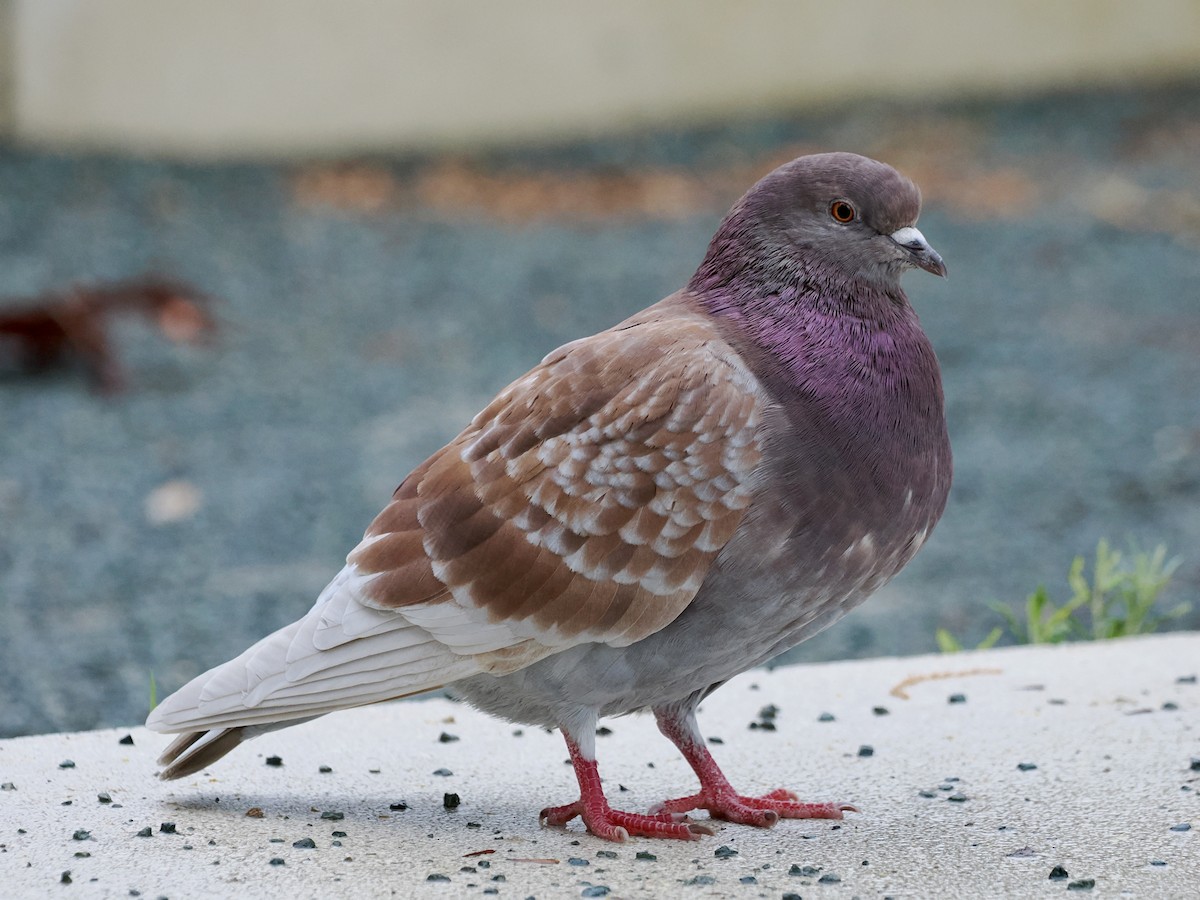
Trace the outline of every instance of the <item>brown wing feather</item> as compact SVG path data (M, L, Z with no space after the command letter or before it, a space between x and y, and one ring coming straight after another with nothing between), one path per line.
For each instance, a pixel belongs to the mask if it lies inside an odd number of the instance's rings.
M365 540L348 560L363 574L378 576L367 582L366 599L378 608L397 609L441 599L485 613L488 620L532 624L546 647L590 639L621 646L641 639L671 622L693 598L715 557L734 532L750 500L752 475L760 459L761 396L756 383L706 321L676 308L666 316L659 307L615 329L561 348L500 394L461 435L411 474L369 529Z

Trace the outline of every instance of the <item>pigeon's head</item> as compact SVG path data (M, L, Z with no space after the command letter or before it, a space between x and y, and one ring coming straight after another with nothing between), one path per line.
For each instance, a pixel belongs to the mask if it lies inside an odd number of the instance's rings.
M895 285L903 271L916 267L944 277L947 267L915 225L920 211L920 192L913 182L886 164L856 154L837 152L800 157L766 175L737 203L721 225L702 270L722 281L734 273L719 269L749 266L755 277L776 280L785 272L795 278L823 277L840 281L863 281L885 287Z

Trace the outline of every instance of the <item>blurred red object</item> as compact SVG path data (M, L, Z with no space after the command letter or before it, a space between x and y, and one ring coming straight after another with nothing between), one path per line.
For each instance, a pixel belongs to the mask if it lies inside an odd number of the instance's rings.
M215 333L217 324L206 308L210 298L182 283L152 276L140 279L89 286L76 286L62 292L49 292L15 304L0 304L0 354L12 353L12 363L18 371L34 373L80 363L96 389L104 393L115 393L125 388L125 374L109 337L108 320L116 314L140 313L149 319L163 336L175 343L200 343Z

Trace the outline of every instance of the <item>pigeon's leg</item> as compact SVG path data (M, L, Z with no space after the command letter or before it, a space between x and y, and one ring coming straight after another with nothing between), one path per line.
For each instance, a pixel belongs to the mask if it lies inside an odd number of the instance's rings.
M595 714L591 713L582 728L562 728L580 788L580 799L568 804L544 809L538 814L542 824L560 826L580 815L590 833L607 840L622 842L633 836L694 840L705 834L713 834L712 828L691 822L683 813L666 812L650 815L630 813L612 809L604 794L595 757Z
M858 811L852 805L837 803L801 803L794 793L785 789L778 789L760 797L749 797L737 794L716 763L699 732L694 710L701 696L697 695L679 704L673 704L653 709L660 731L677 746L700 780L700 791L690 796L669 800L655 806L652 811L659 813L681 813L696 809L707 809L712 817L762 827L771 827L781 818L807 818L842 819L845 811Z

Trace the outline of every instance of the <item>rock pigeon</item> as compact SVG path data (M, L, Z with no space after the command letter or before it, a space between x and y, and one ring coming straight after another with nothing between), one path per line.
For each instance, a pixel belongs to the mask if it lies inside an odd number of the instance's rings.
M446 687L480 709L514 722L562 729L578 781L579 799L541 812L542 823L559 826L579 815L591 833L616 842L635 836L694 839L713 830L685 814L701 808L714 818L767 827L781 818L842 818L848 803L803 803L784 788L759 797L738 795L707 750L694 714L702 699L732 676L767 660L827 627L896 574L920 548L943 511L952 477L938 360L898 280L911 267L944 276L945 264L916 227L921 197L914 183L885 164L847 152L799 157L763 177L728 212L686 287L604 332L565 344L503 390L460 434L406 477L307 615L187 684L152 710L147 726L180 735L163 754L161 778L174 780L205 768L248 738L330 712ZM596 718L649 709L700 779L699 791L641 814L610 808L598 773L595 750Z

